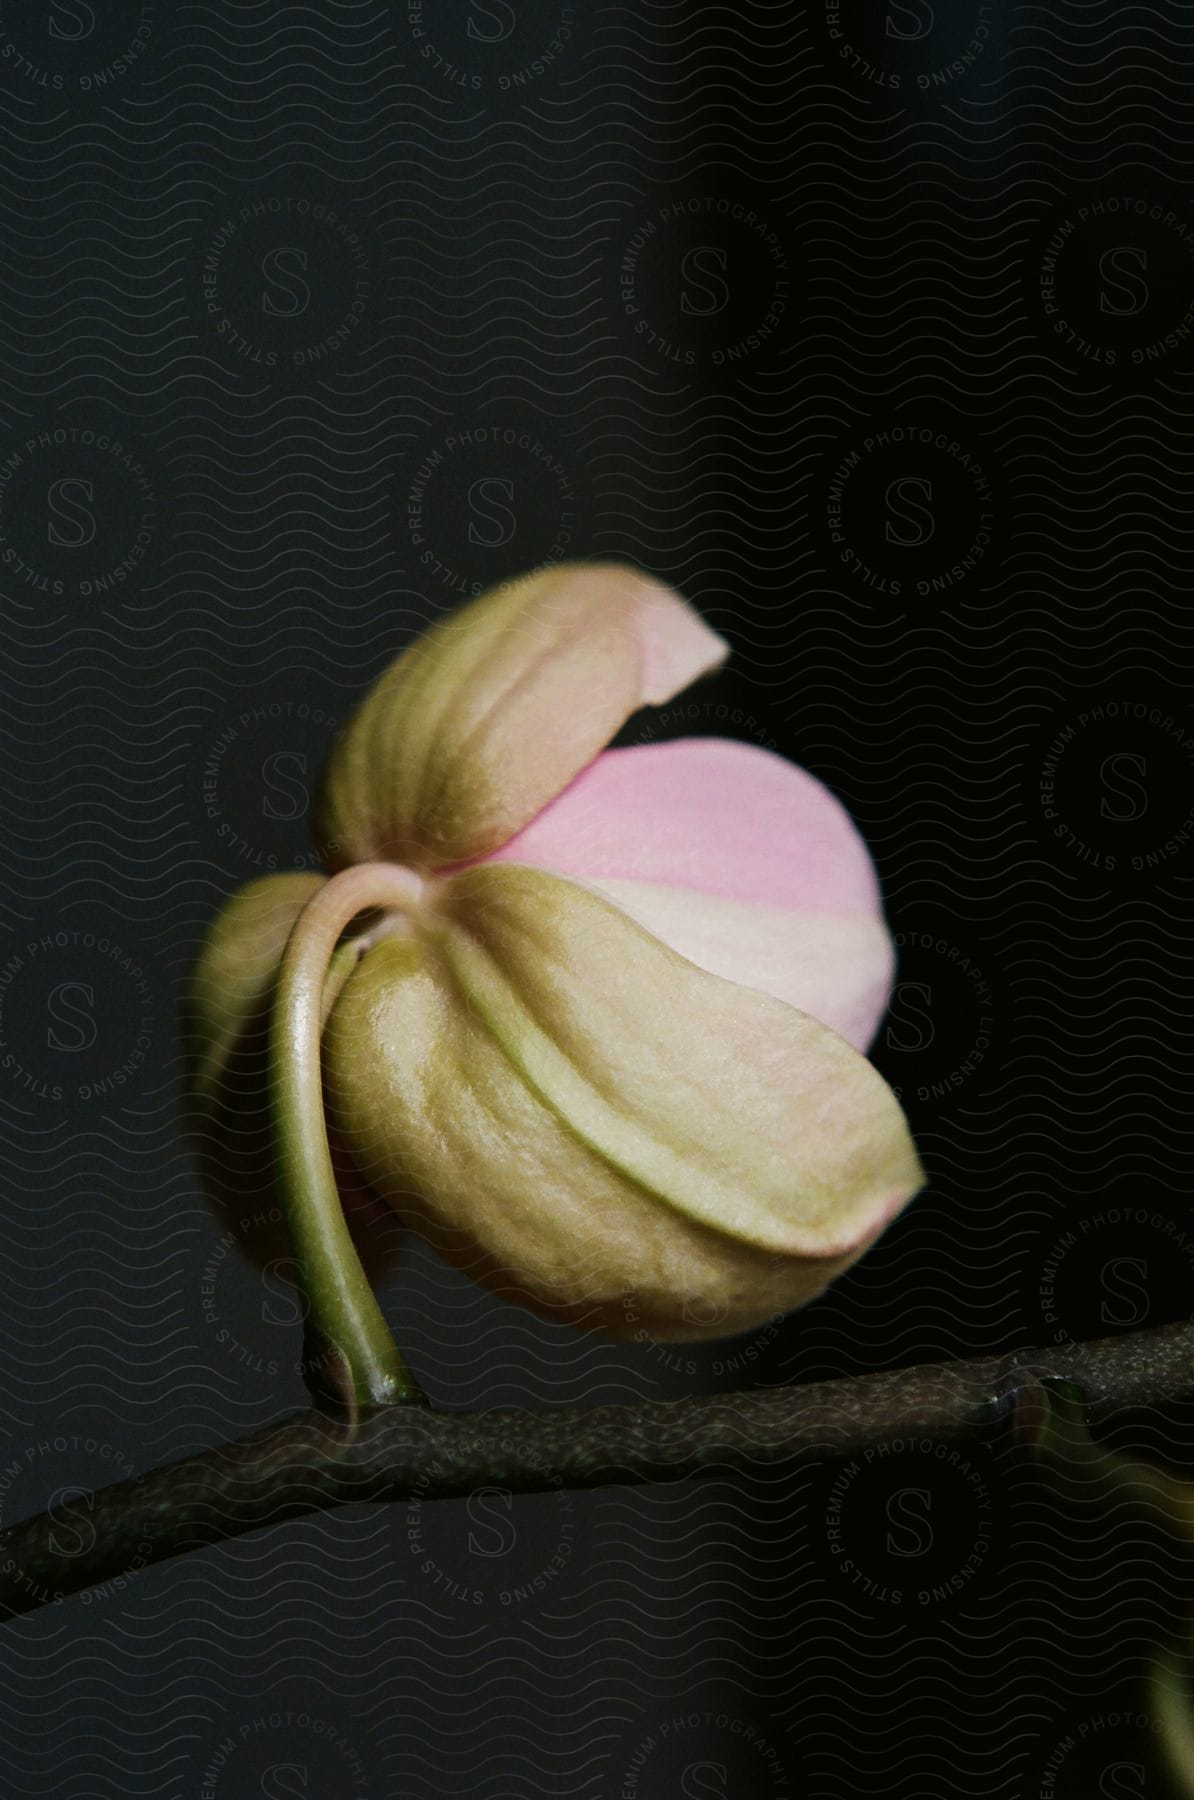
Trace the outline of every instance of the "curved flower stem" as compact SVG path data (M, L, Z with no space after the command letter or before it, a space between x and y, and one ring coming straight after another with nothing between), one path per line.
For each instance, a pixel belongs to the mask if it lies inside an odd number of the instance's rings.
M280 966L270 1027L270 1085L278 1180L307 1316L307 1383L318 1402L339 1404L353 1416L360 1407L422 1398L394 1342L362 1267L346 1223L331 1160L324 1113L320 1040L326 1010L368 943L364 938L335 949L343 931L360 912L382 909L409 910L422 889L419 876L394 864L356 864L330 880L308 903L293 926Z

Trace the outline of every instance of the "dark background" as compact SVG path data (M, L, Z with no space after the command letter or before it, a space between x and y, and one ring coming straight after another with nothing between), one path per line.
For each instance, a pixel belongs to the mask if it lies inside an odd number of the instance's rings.
M681 587L735 645L732 667L624 738L705 730L778 746L839 793L871 841L901 952L900 983L873 1053L909 1110L932 1182L866 1262L805 1313L729 1346L616 1346L555 1330L478 1293L414 1245L384 1304L431 1398L448 1407L595 1402L805 1380L1107 1334L1189 1315L1194 1289L1189 1093L1194 726L1190 709L1194 359L1192 13L1181 1L1030 4L464 4L0 3L0 540L11 860L0 903L0 1117L5 1155L1 1524L54 1503L85 1532L75 1490L229 1438L302 1403L293 1300L240 1259L205 1206L181 1131L173 1010L196 943L224 896L255 873L310 863L305 808L329 741L367 683L420 626L484 583L559 556L625 556ZM1139 1669L1187 1594L1175 1555L1026 1496L997 1444L949 1467L918 1441L789 1480L352 1510L246 1539L31 1616L0 1635L3 1792L86 1800L302 1795L637 1800L1161 1794ZM1175 1454L1189 1421L1174 1412L1151 1435Z

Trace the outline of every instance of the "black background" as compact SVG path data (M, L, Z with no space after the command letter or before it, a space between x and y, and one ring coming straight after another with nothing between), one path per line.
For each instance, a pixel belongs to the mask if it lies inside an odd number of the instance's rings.
M1194 285L1189 6L1088 4L599 5L394 3L14 4L1 3L0 543L12 862L0 901L0 1098L5 1156L1 1522L266 1422L302 1401L293 1301L235 1255L204 1203L180 1128L173 1011L196 942L224 896L253 874L310 863L305 807L331 736L367 683L419 627L483 584L559 555L628 557L682 588L735 646L732 666L623 740L704 730L778 746L840 794L871 842L901 954L900 983L873 1054L910 1111L931 1184L867 1260L806 1313L731 1346L616 1346L551 1329L473 1290L414 1245L384 1304L431 1398L448 1407L595 1402L812 1379L1105 1334L1189 1315L1194 1292L1189 1103L1194 738L1189 698ZM998 1446L950 1467L921 1445L882 1445L868 1464L758 1482L363 1509L285 1526L33 1615L0 1636L6 1796L526 1796L1074 1796L1160 1792L1139 1669L1186 1596L1175 1557L1029 1497ZM1179 1413L1152 1435L1174 1449Z

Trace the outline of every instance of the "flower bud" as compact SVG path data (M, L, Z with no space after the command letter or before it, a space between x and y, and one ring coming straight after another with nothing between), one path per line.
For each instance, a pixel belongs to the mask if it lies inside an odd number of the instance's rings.
M355 907L383 907L324 991L323 1069L336 1178L361 1243L382 1207L474 1278L548 1316L615 1335L729 1336L809 1300L861 1255L921 1185L922 1173L898 1101L863 1055L889 999L894 959L871 858L843 808L816 779L764 750L706 739L604 749L631 711L670 697L722 658L725 646L678 595L624 567L578 564L497 588L430 630L379 679L335 747L322 793L319 832L343 889L319 910L332 937ZM209 938L192 989L196 1098L207 1138L206 1177L226 1207L270 1189L264 1027L283 950L320 881L295 875L256 883L233 901Z

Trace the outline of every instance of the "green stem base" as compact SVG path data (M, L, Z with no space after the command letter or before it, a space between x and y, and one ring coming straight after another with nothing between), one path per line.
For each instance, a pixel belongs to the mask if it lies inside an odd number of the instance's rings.
M306 1312L305 1379L318 1406L354 1417L360 1408L423 1399L396 1345L362 1267L347 1226L331 1160L324 1113L320 1043L323 1024L338 992L369 943L365 936L337 947L345 928L363 911L410 911L422 891L419 877L395 864L357 864L334 877L312 897L294 925L280 965L270 1030L270 1087L279 1187Z

